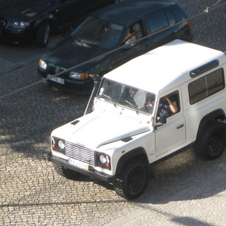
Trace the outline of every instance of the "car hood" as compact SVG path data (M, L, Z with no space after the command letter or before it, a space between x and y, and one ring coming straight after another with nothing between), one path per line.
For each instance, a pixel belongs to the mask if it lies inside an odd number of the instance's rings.
M1 2L0 15L0 16L9 20L15 19L20 20L26 20L26 18L32 18L36 16L39 13L43 12L45 8L47 8L49 4L50 3L36 0L22 0L24 1L18 0L11 0L9 1L5 1Z
M45 62L54 66L66 69L70 68L76 65L79 65L77 69L74 69L78 72L84 72L90 69L97 64L97 63L105 58L105 56L101 56L102 54L106 53L110 50L108 49L99 47L85 46L81 44L79 44L70 40L63 41L65 42L48 53L42 56L42 60L46 61ZM93 60L89 62L85 62L90 60L92 59Z
M124 116L120 115L110 114L104 112L100 114L94 114L92 113L81 118L75 121L78 123L73 122L65 125L57 129L53 135L60 137L64 136L68 141L89 147L95 149L103 145L128 138L128 139L133 136L139 134L149 131L151 129L147 125L138 120Z

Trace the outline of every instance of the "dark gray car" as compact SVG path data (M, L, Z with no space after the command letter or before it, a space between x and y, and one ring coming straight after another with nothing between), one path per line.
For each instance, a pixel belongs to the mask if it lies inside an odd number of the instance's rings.
M116 2L116 0L12 0L8 1L4 0L0 0L0 39L2 42L15 43L27 43L33 41L37 46L41 47L45 47L48 42L50 33L57 33L69 27L80 23L86 18L94 11L108 5Z
M92 76L97 74L101 76L129 60L150 50L175 39L180 39L188 41L192 40L191 28L187 16L181 8L176 4L172 2L153 2L146 0L127 0L106 7L95 12L82 23L71 35L69 39L63 41L63 43L42 57L39 62L38 71L47 83L62 90L77 93L90 93L93 87L93 81Z

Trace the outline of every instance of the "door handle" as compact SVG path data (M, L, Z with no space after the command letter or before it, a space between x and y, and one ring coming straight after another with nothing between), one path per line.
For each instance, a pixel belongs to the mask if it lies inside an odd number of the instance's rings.
M185 124L182 124L176 128L179 129L185 126L183 125Z

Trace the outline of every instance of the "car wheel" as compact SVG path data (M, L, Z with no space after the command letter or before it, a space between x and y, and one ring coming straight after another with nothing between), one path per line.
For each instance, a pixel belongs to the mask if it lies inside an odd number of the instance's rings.
M116 179L116 181L114 185L116 193L120 196L129 200L134 199L140 196L144 191L146 187L148 180L148 169L147 164L143 161L139 159L133 159L128 161L124 167L123 166L122 172Z
M225 148L226 142L226 126L225 124L218 121L212 121L207 124L202 133L197 139L194 146L194 151L197 156L203 159L208 160L213 160L219 157L223 152Z
M50 35L50 26L49 21L48 23L47 21L42 23L37 27L36 32L34 42L35 45L39 47L46 47L48 43Z
M78 173L72 170L65 168L62 166L55 163L53 163L54 168L57 173L62 176L66 178L71 179L75 178Z

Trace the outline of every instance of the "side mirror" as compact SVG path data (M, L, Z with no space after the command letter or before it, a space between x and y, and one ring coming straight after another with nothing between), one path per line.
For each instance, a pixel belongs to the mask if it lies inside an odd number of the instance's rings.
M159 115L156 120L157 123L162 123L159 125L155 125L155 130L157 130L157 128L165 124L166 124L167 120L166 114L160 113L160 117Z
M167 119L166 114L164 114L160 113L159 122L163 124L166 124Z
M124 46L123 44L123 49L126 50L127 50L131 49L133 45L129 44L125 44Z

